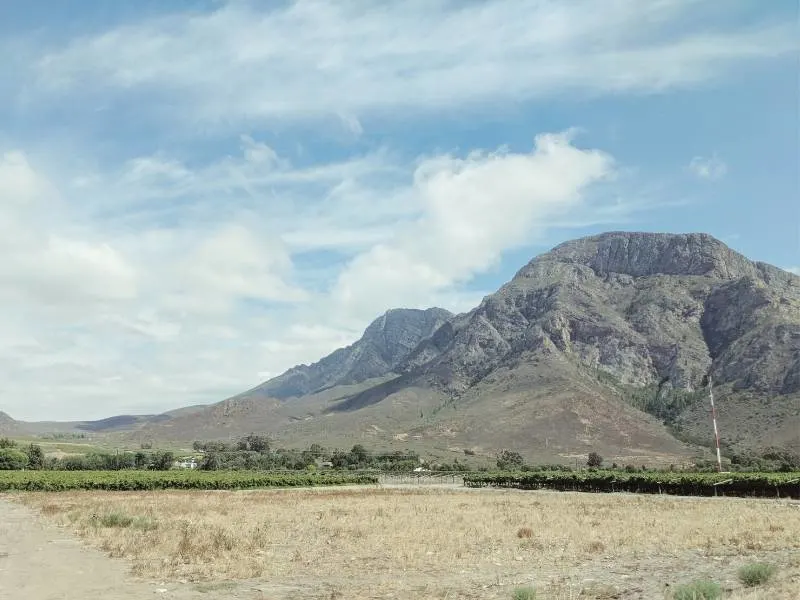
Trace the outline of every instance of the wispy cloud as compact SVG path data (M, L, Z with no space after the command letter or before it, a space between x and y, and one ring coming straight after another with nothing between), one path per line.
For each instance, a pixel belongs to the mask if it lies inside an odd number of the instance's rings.
M26 89L33 99L86 95L112 103L137 90L173 100L159 105L159 110L178 109L169 115L214 122L256 118L283 119L317 114L337 117L352 133L360 133L359 115L401 110L428 110L530 99L567 93L614 94L622 92L651 93L700 84L743 69L743 61L776 57L797 48L795 28L791 24L767 21L710 28L694 13L730 15L736 8L695 0L644 2L638 0L542 2L523 0L463 3L440 0L415 0L401 3L337 2L302 0L267 9L261 3L227 2L212 13L166 16L84 37L48 52L35 64L35 82Z
M465 311L484 293L463 291L458 285L493 265L506 250L527 243L565 214L600 214L608 199L592 195L592 184L614 179L614 159L601 151L576 147L568 134L542 134L530 153L476 150L464 156L432 155L412 161L392 160L385 151L341 163L298 168L249 136L242 139L241 154L194 168L164 154L130 160L109 174L77 174L78 185L55 186L22 152L7 153L0 167L5 222L9 230L26 232L24 236L3 238L4 261L0 273L0 296L26 309L12 319L0 316L0 354L11 357L0 370L6 379L7 410L23 410L10 399L44 394L42 381L57 387L64 402L60 417L76 414L75 402L86 402L86 415L102 413L102 398L113 396L125 410L146 410L142 398L157 398L160 406L215 400L255 383L266 365L275 373L300 362L310 362L339 345L353 340L370 319L389 307L441 305ZM298 284L307 278L295 259L321 249L347 250L345 255L331 258L323 287ZM185 205L180 222L165 222L159 206L191 198L202 207L210 196L234 206L228 213L193 214ZM43 206L54 201L64 206L57 219L44 223L38 219ZM295 199L302 212L287 221L283 198ZM119 193L121 201L112 212L106 204ZM264 192L278 186L276 197Z
M530 240L532 231L548 227L553 220L585 207L585 193L587 188L614 175L613 159L600 151L578 149L570 143L570 134L537 136L534 150L528 154L516 154L505 151L488 153L474 152L464 158L442 156L425 160L416 168L411 193L418 196L424 211L418 219L398 231L395 236L359 255L342 273L333 292L334 299L351 310L370 313L392 302L414 305L425 303L432 294L466 280L496 263L503 252Z
M689 163L689 169L697 178L713 181L721 179L728 173L728 165L715 154L710 157L695 156Z
M64 418L147 411L221 399L298 363L309 362L354 339L370 319L390 307L440 305L459 311L472 307L487 290L474 290L475 278L496 266L509 251L592 226L624 223L669 199L679 203L686 194L650 188L596 140L587 148L561 129L573 120L513 122L514 128L531 128L532 148L499 148L479 135L450 136L445 125L435 141L421 141L431 123L455 116L463 133L473 125L475 114L491 119L533 100L579 101L668 93L743 77L747 70L798 48L792 24L712 0L566 0L562 2L416 0L392 2L300 0L278 3L215 2L207 11L150 13L131 23L103 28L99 19L84 19L80 36L50 25L1 41L0 103L0 207L0 378L0 409L23 417ZM714 179L726 174L724 162L699 156L690 167L698 177ZM321 127L335 130L334 141L317 139Z

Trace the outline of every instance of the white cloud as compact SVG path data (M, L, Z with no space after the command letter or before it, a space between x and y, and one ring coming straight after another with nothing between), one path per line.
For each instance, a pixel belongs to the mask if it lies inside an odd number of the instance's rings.
M4 153L0 161L0 250L4 258L0 264L0 295L4 300L21 303L38 302L47 305L95 302L120 299L134 296L137 284L137 273L109 243L98 237L84 237L81 232L71 232L64 228L55 228L53 221L62 209L59 195L49 180L37 173L23 152L13 151Z
M334 295L337 301L350 309L371 312L392 302L403 305L424 303L434 293L466 280L496 263L504 251L530 241L531 232L581 207L585 191L591 184L613 177L613 161L610 156L598 151L579 149L571 144L569 134L537 136L534 150L528 154L516 154L505 151L490 153L475 152L463 159L445 156L424 160L414 174L413 193L419 197L424 212L417 220L397 232L394 238L379 244L354 259L338 280Z
M476 276L496 266L505 252L542 240L548 231L620 223L667 195L659 192L624 193L626 171L601 151L578 148L567 134L541 134L530 152L502 150L410 157L432 149L412 136L385 137L379 125L419 127L418 115L473 118L458 111L477 109L493 119L531 99L658 93L702 86L798 48L792 25L767 18L741 25L748 11L709 0L566 0L562 2L414 0L402 3L308 0L268 3L240 0L214 3L214 10L141 18L133 23L98 30L99 19L83 19L85 36L44 26L36 35L22 30L0 43L0 99L13 126L0 128L0 371L0 409L19 417L64 418L147 411L224 398L300 362L309 362L354 339L373 316L390 307L440 305L460 312L471 308L488 290L473 291ZM697 176L713 179L726 174L722 161L698 157L692 168ZM332 125L334 135L318 143L319 128ZM446 126L430 138L449 146ZM393 150L374 147L388 138ZM75 120L55 128L68 113ZM281 148L296 148L291 160ZM12 131L30 138L9 139Z
M385 151L346 161L299 169L253 138L242 138L241 154L194 167L163 153L131 160L109 174L71 173L56 185L33 166L22 152L9 153L0 165L0 221L25 234L1 238L5 261L0 265L0 298L9 310L0 312L0 376L5 381L0 404L9 414L30 418L98 417L118 412L140 412L220 399L258 383L261 372L278 373L295 364L314 361L331 350L354 340L373 317L390 307L440 305L461 312L475 305L486 292L466 290L461 284L494 265L505 250L532 242L534 235L568 215L601 213L606 201L587 195L593 183L613 178L614 164L610 155L574 146L567 133L538 136L530 153L476 151L464 156L429 156L410 163L394 159ZM342 253L327 255L325 266L297 267L306 252L330 248ZM177 203L178 223L164 217L163 207ZM51 218L39 219L44 201L61 208L47 210ZM325 283L308 287L319 274Z
M727 173L728 169L727 164L715 155L709 157L695 156L690 162L689 169L693 174L699 178L712 181L722 179Z
M52 48L34 67L36 81L25 89L31 100L91 94L95 103L127 98L132 90L141 90L172 99L157 106L178 108L168 117L229 123L233 119L268 118L274 121L312 114L334 116L357 136L363 130L358 118L366 112L441 109L502 101L516 101L577 91L591 94L646 93L691 86L740 71L743 61L777 57L797 48L795 27L787 23L756 22L749 26L707 27L709 11L725 23L733 8L696 0L645 2L638 0L539 2L519 0L462 3L439 0L412 0L404 3L336 2L301 0L277 8L249 2L230 2L209 13L178 14L147 20L71 41L64 47Z

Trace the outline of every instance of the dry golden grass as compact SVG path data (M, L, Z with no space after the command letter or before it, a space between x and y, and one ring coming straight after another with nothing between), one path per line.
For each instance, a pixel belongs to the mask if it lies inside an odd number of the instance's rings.
M327 596L303 596L355 598L391 597L416 598L509 598L513 586L533 584L551 598L604 598L640 579L657 598L666 597L665 584L680 583L693 574L719 574L727 568L735 591L735 568L758 557L779 565L772 595L758 596L758 590L737 595L742 600L793 598L784 591L800 581L800 563L791 561L800 548L800 505L747 499L692 499L652 496L565 494L542 492L424 489L354 489L350 488L245 492L105 492L39 493L20 496L21 500L116 557L129 559L137 576L204 582L242 579L319 582Z

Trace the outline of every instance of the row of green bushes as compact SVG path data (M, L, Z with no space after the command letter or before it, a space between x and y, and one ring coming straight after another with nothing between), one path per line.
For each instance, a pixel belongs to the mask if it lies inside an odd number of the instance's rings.
M469 487L503 487L529 490L548 489L563 491L598 492L623 492L682 495L691 496L713 496L718 495L735 496L782 497L800 498L800 473L716 473L648 472L630 473L619 471L607 471L591 470L580 472L564 472L552 471L504 473L481 473L464 475L464 484Z
M181 489L225 490L263 488L328 486L358 484L377 484L377 476L370 474L333 472L325 473L273 473L238 471L205 472L192 470L158 471L130 471L7 471L0 473L0 492L20 490L31 491L100 490L123 491Z

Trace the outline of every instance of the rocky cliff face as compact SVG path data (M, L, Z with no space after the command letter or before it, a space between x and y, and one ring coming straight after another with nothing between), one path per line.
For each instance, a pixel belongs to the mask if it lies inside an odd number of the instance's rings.
M331 386L358 384L369 379L386 376L394 373L397 366L422 340L429 336L453 315L447 311L438 307L425 310L399 309L390 310L369 325L360 339L350 346L339 349L312 365L300 365L250 391L247 395L258 395L281 399L306 395Z
M770 394L788 394L800 391L800 278L770 266L749 261L706 234L677 235L633 233L612 233L566 243L528 263L511 281L469 313L454 319L409 355L400 369L433 375L438 383L457 395L497 368L518 360L522 354L561 352L583 365L606 372L628 385L660 384L687 391L695 390L709 371L718 383Z

